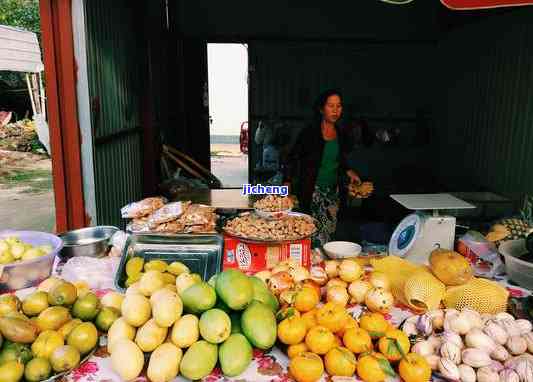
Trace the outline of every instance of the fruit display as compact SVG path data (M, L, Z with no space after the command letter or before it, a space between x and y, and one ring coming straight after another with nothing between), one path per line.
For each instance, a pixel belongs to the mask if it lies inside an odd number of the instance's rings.
M15 236L11 236L4 239L0 239L0 264L4 265L7 264L33 259L47 255L51 253L53 249L51 245L34 246L31 244L23 242L21 239Z
M414 342L412 351L425 359L435 373L448 380L473 381L533 381L533 335L531 322L523 319L516 319L508 313L488 314L481 314L471 309L464 309L460 311L452 309L432 311L420 316L414 316L406 320L402 326L402 332Z
M21 381L36 382L46 380L56 374L70 371L79 365L80 361L90 355L99 342L99 332L106 332L120 316L120 311L110 305L105 306L95 294L86 289L54 277L46 280L33 292L21 301L17 296L9 294L0 295L0 381L13 382ZM113 295L107 298L107 304L111 304Z
M218 364L224 376L231 377L241 374L252 361L253 347L266 350L272 348L277 338L277 327L275 315L279 304L264 282L257 278L248 276L236 270L227 270L214 276L206 283L198 274L192 274L184 264L176 262L168 264L160 260L144 261L139 258L131 258L127 264L128 276L138 280L130 285L121 304L121 318L117 319L108 330L108 349L113 370L125 380L136 379L146 365L148 379L153 382L170 382L179 374L190 380L197 380L208 376Z

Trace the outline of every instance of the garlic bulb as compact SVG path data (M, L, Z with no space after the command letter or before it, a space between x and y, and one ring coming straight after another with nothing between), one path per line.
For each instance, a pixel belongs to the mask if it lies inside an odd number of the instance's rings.
M438 368L439 372L446 378L450 380L455 381L459 379L460 377L460 373L458 368L456 364L455 363L448 359L441 358L439 361Z
M505 345L507 341L508 337L506 330L501 327L496 321L490 320L485 324L485 326L483 329L484 333L488 335L491 338L497 343L501 345Z
M461 336L454 332L450 331L444 331L446 332L442 333L441 338L442 342L449 342L453 343L461 349L463 349L464 345Z
M529 360L523 359L516 364L514 369L516 373L517 373L521 382L533 382L533 362Z
M348 291L351 297L351 303L362 304L365 300L365 298L369 290L372 289L372 285L369 282L361 280L357 280L349 284Z
M497 320L498 325L500 325L507 333L509 337L514 336L518 336L522 333L521 332L519 328L516 324L514 320L506 319L502 319L504 320Z
M427 313L418 317L418 318L416 326L419 333L425 336L430 336L433 331L432 319Z
M440 353L441 357L448 359L452 361L458 366L461 362L461 349L457 346L454 344L450 342L446 342L441 345L440 349Z
M332 279L338 276L338 272L339 262L335 260L328 260L326 261L325 262L325 271L329 279Z
M480 382L498 382L500 381L499 374L493 370L489 367L483 367L479 369L478 369L476 374L477 376L477 381Z
M426 339L432 345L436 352L438 348L439 349L442 344L442 340L440 336L434 335L432 335Z
M460 374L460 381L463 382L476 382L476 373L473 368L467 365L463 364L462 364L458 367Z
M524 360L528 360L533 363L533 355L529 354L530 353L526 353L519 356L514 357L510 357L504 364L505 369L506 368L512 369L514 370L516 366L520 361Z
M508 339L506 346L509 351L512 355L520 355L526 352L528 347L527 344L526 340L520 336L513 336Z
M502 362L504 362L508 360L511 356L504 346L498 345L497 345L490 355L492 359Z
M316 283L320 286L321 286L325 285L328 281L328 277L325 271L322 267L316 266L315 266L311 268L310 273L310 279Z
M533 327L533 326L529 320L521 319L515 321L515 325L518 329L520 331L520 335L524 335L532 331Z
M520 382L519 376L518 375L514 370L508 369L504 369L499 373L500 381L501 382Z
M444 311L441 309L437 309L429 312L428 313L428 314L432 319L433 328L436 330L440 330L443 328L444 322Z
M451 324L453 319L459 315L459 311L458 311L454 309L446 309L444 315L444 320L443 327L445 331L452 331L452 329Z
M493 315L489 313L483 313L485 314L481 314L481 318L483 325L485 325L487 321L491 320L493 319Z
M417 331L416 325L418 318L418 316L413 316L408 318L404 321L404 322L402 326L402 331L409 337L414 336L418 334L418 329Z
M474 328L480 328L480 330L483 326L483 322L479 313L479 312L469 308L464 308L461 312L462 315L468 318L473 329Z
M439 361L441 357L437 355L433 354L433 355L426 356L425 358L427 362L433 371L439 370L438 369L438 367Z
M531 353L533 353L533 332L530 332L522 336L526 341L528 347L528 351Z
M434 354L435 350L433 346L427 341L425 340L417 342L412 348L411 351L420 355L424 357L426 357Z
M479 328L474 328L467 333L465 337L465 342L468 347L481 349L489 353L489 354L493 352L496 347L496 343L488 336L482 332Z
M498 373L504 369L504 367L502 363L497 361L494 361L493 359L492 363L486 368L489 368L494 371Z
M512 315L506 312L500 312L494 316L494 319L499 320L509 320L513 321L516 319Z
M472 367L477 368L488 366L493 362L487 353L479 349L468 348L468 349L463 350L461 356L464 363Z
M472 324L467 315L460 314L451 318L449 325L451 330L461 335L466 335L472 328Z

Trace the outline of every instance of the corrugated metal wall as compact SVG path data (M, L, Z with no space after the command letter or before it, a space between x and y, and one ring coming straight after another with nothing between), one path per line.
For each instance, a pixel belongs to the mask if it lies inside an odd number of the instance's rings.
M417 126L415 119L417 111L422 109L431 112L433 101L431 96L434 80L432 76L436 44L400 43L366 44L355 42L334 43L306 42L292 43L251 41L249 45L250 66L250 126L254 132L259 120L272 118L286 120L289 128L298 129L308 124L312 116L312 105L319 93L331 87L341 89L344 95L344 111L345 119L352 117L364 117L372 128L387 127L397 127L402 130L402 139L412 136ZM369 148L359 147L354 150L351 164L364 176L379 184L380 191L385 192L385 188L395 187L394 174L398 173L398 178L407 176L404 169L413 168L428 173L430 165L427 161L419 159L429 156L430 145L408 145L397 147L382 147L375 145ZM259 148L251 146L251 169L260 159ZM398 122L401 118L408 122Z
M440 72L435 72L435 77L440 78L439 87L435 89L435 96L439 103L436 155L436 164L441 176L455 189L487 189L515 196L526 192L533 193L533 17L531 10L521 9L512 13L492 18L453 32L438 46L441 60Z
M97 217L98 224L123 225L120 215L120 207L142 197L142 131L140 125L140 99L142 88L139 40L135 36L136 27L133 8L128 0L114 0L112 6L105 0L86 1L87 38L89 89L92 109L91 122L93 128Z

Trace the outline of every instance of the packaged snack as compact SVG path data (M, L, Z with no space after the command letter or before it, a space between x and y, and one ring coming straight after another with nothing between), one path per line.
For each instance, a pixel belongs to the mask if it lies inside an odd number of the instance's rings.
M147 217L141 217L143 218L138 218L134 219L126 226L126 230L129 232L136 233L148 232L150 231L149 222Z
M181 217L180 220L183 224L188 225L204 225L208 223L213 220L213 216L215 209L209 206L202 205L196 204L191 204L185 211Z
M167 201L165 197L150 197L137 202L131 203L121 208L121 214L122 218L138 218L146 216L150 214L164 206Z
M160 224L176 220L183 214L190 204L190 202L172 202L174 203L169 203L160 208L151 214L148 220L149 227L152 229L156 228Z

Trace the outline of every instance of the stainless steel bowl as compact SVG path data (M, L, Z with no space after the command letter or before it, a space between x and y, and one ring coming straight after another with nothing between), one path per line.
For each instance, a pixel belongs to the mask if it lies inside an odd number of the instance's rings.
M106 255L110 244L110 238L119 230L117 227L109 226L95 226L66 232L58 236L64 241L64 246L60 253L60 257L64 258L68 258L80 256L95 257L102 257Z

